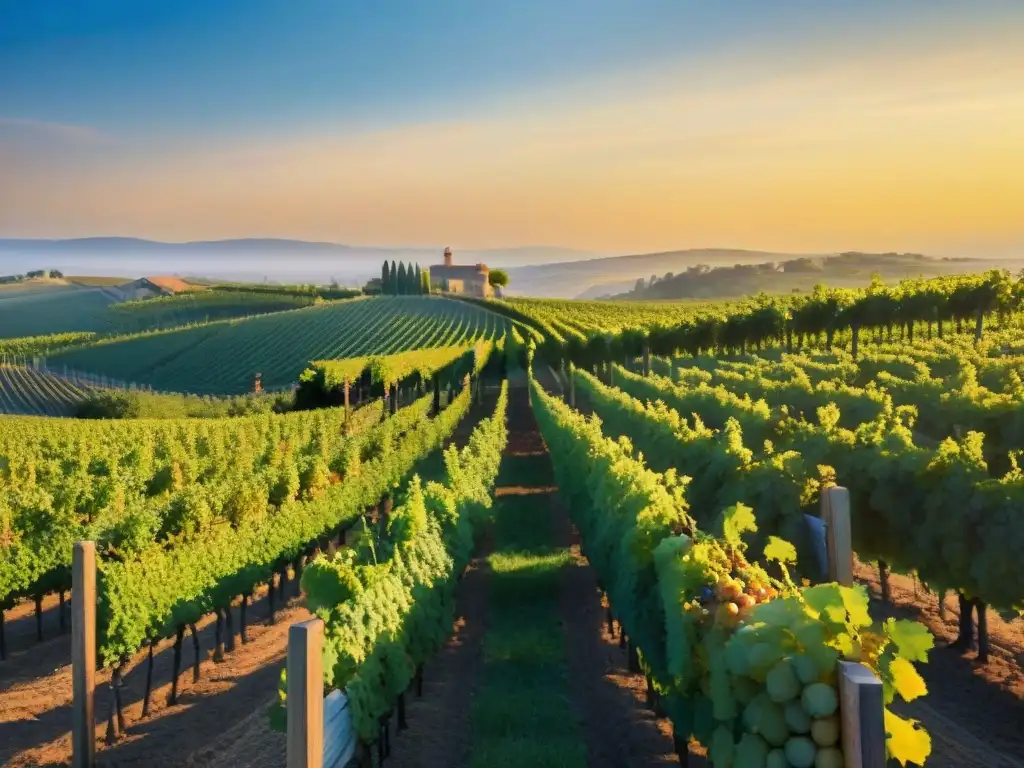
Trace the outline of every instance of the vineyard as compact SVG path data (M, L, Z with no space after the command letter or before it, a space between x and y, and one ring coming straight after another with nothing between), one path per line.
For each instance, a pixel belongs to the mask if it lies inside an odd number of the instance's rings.
M292 385L311 360L353 357L371 354L389 354L415 348L465 345L482 338L495 339L501 336L509 323L501 317L468 304L435 297L403 297L385 300L365 299L335 303L238 320L206 323L193 327L101 341L53 355L47 361L54 368L64 366L127 381L132 381L164 391L230 395L251 391L255 372L262 373L264 387L277 388Z
M73 416L76 406L88 395L88 389L67 380L41 372L29 367L0 364L0 414L55 416Z
M35 416L0 416L0 749L4 765L64 764L92 738L102 765L562 766L679 764L720 768L829 768L847 765L1020 766L1024 587L1015 558L1023 548L1024 340L1018 282L994 273L713 305L451 299L421 296L345 300L115 339L77 338L47 363L183 392L242 394L260 371L265 385L298 383L291 411L203 418L46 419ZM26 368L0 367L0 407L57 415L53 378ZM72 688L97 670L94 712ZM316 754L314 762L293 763L303 744ZM94 556L95 596L82 604L90 576ZM71 663L87 650L94 641L95 663ZM22 349L44 349L46 340L23 340Z
M0 292L0 339L11 339L27 336L35 336L74 331L106 331L109 326L108 307L117 300L103 288L55 286L38 290L14 290Z

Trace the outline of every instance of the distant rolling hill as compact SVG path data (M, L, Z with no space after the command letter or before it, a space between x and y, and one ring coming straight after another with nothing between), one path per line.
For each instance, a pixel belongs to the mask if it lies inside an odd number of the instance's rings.
M82 276L169 274L232 280L259 281L265 278L277 282L327 282L333 278L351 285L361 285L371 277L379 276L383 260L419 263L423 268L442 262L444 247L392 247L352 246L338 243L268 238L256 238L172 243L125 237L94 237L71 239L0 239L0 275L44 268ZM492 267L520 267L524 265L592 258L600 254L550 246L529 246L493 249L462 249L454 245L456 263L471 264L482 262Z
M689 249L675 251L601 258L509 268L510 294L558 298L595 298L623 293L633 288L639 278L647 279L652 275L663 276L668 272L680 272L693 265L726 266L783 261L804 257L821 257L827 254L788 254L771 252L733 249Z

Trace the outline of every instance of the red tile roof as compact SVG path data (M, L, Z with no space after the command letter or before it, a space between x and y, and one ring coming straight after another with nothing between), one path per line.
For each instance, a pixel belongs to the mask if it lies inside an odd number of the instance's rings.
M192 286L180 279L175 277L161 276L150 276L143 279L171 293L176 293L184 291L191 290Z

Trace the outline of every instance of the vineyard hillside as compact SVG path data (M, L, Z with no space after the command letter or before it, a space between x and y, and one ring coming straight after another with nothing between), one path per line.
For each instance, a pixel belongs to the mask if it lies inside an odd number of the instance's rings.
M55 416L70 416L74 414L77 404L88 396L88 388L61 378L29 367L0 364L0 414Z
M25 288L17 287L0 291L0 338L14 338L74 331L106 331L109 326L108 307L119 298L109 290L98 287L84 287L56 284L45 288Z
M141 334L133 337L100 342L53 356L48 362L54 368L62 366L148 386L164 391L229 395L251 391L255 374L261 372L264 388L284 387L293 383L311 360L394 353L416 348L465 345L479 339L497 339L509 325L509 319L475 305L437 297L393 297L339 302L238 320L216 322L170 331Z

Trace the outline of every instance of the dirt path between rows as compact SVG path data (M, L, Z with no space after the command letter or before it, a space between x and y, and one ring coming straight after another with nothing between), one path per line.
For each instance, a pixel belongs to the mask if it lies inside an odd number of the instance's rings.
M587 765L599 768L638 768L643 766L680 764L673 743L671 722L666 718L658 718L645 704L647 684L643 675L629 672L626 652L620 648L618 639L608 635L596 573L581 552L579 536L570 519L569 511L557 494L551 494L550 500L555 526L557 545L570 549L575 567L566 569L562 582L560 600L566 636L566 656L569 668L570 693L575 707L581 718L587 747ZM537 374L540 381L550 391L560 391L553 371L541 369ZM546 453L547 449L539 433L534 431L534 450ZM702 768L701 758L692 758L689 765ZM536 431L536 422L531 411L529 418L532 428Z
M891 616L916 620L925 624L935 636L937 646L929 655L929 662L918 667L929 689L926 697L903 707L902 711L926 725L933 741L933 752L927 763L928 768L956 768L969 765L979 768L1024 768L1024 637L1024 628L1019 621L1005 623L991 610L988 614L991 649L988 663L983 665L976 662L974 653L963 654L946 646L957 638L957 602L951 592L946 601L946 619L939 618L938 597L905 575L889 574L891 606L880 602L881 587L877 568L870 564L857 562L854 576L870 590L872 615L879 619Z

